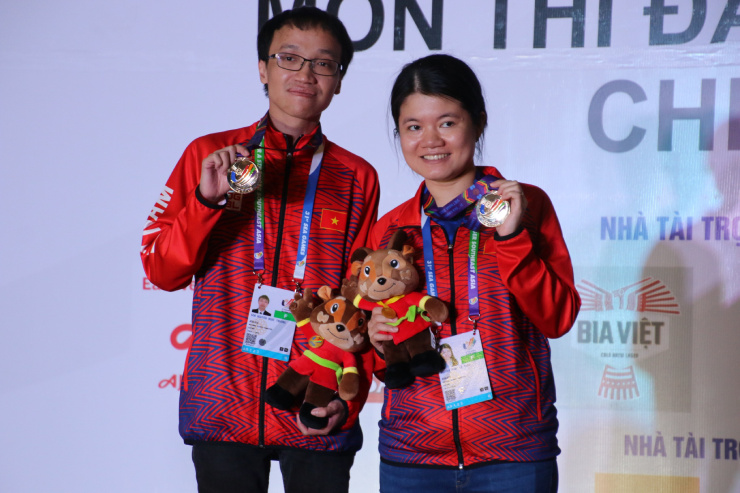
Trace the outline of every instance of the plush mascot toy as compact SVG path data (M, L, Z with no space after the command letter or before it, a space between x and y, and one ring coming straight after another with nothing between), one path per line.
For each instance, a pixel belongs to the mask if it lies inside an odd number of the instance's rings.
M267 389L265 399L267 403L281 410L289 410L305 392L304 399L299 411L299 418L308 428L321 429L328 425L328 417L315 417L310 412L317 407L326 407L337 394L345 401L353 398L358 394L360 386L356 354L367 347L367 315L342 296L335 296L327 285L318 290L319 297L325 302L319 304L314 302L311 289L307 288L302 296L297 293L289 308L295 319L298 327L304 329L313 328L313 334L309 336L309 348L298 358L292 361L273 386Z
M407 239L406 233L398 229L392 237L387 248L374 251L364 247L356 250L352 255L351 278L343 283L342 294L356 306L369 311L378 306L382 307L384 317L396 320L390 324L399 327L392 340L382 343L386 367L384 383L390 389L400 388L411 384L417 376L429 376L444 370L445 362L433 345L432 336L428 328L435 323L442 323L448 318L448 309L445 303L437 298L421 294L416 290L419 286L419 274L413 262L414 248L404 244Z

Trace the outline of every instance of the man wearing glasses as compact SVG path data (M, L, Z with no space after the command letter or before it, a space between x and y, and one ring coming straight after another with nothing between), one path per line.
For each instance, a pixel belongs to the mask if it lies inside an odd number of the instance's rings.
M249 127L199 137L188 146L169 179L145 226L141 255L147 277L161 289L174 290L188 286L195 276L193 303L193 342L186 361L180 399L180 435L192 447L199 492L267 491L271 460L279 460L286 492L348 492L349 470L363 439L357 418L369 391L372 354L365 355L362 393L349 403L337 398L326 407L314 410L314 415L327 419L324 429L307 428L297 417L296 408L282 411L265 403L264 394L286 367L288 358L295 358L308 348L308 334L291 322L266 329L250 323L250 302L268 291L281 299L292 298L294 291L328 285L338 289L345 275L350 253L365 243L370 226L376 221L379 193L376 171L365 161L331 142L321 133L320 116L340 90L342 79L353 56L353 44L340 20L316 8L304 7L277 14L258 33L258 72L270 103L266 114ZM230 194L228 169L238 157L249 157L261 171L257 190Z

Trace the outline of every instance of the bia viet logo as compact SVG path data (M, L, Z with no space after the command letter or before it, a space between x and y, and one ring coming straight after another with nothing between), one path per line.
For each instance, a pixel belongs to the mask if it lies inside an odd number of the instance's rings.
M577 349L603 362L604 366L597 396L612 400L638 399L640 395L635 369L632 363L654 356L670 349L670 325L681 313L677 299L664 281L649 276L637 282L611 289L583 279L576 286L583 301L572 340Z
M604 289L586 280L582 280L577 286L582 302L581 311L604 311L622 309L638 312L650 312L674 314L680 314L679 307L674 297L663 282L648 277L636 283L610 291Z
M177 350L188 350L192 343L192 328L191 324L182 324L173 329L170 335L170 344ZM179 390L182 383L182 374L173 374L173 375L160 381L158 385L160 389L171 387L176 390Z
M620 346L631 346L630 349L652 355L668 348L669 324L672 315L680 315L679 306L675 297L662 281L649 278L645 278L639 282L613 290L608 290L583 279L577 286L582 300L581 315L577 322L577 344L589 347L598 347L600 351Z
M598 395L603 398L620 400L633 399L639 397L639 392L635 375L634 368L631 366L625 369L617 369L607 364L602 375L600 386L598 391Z

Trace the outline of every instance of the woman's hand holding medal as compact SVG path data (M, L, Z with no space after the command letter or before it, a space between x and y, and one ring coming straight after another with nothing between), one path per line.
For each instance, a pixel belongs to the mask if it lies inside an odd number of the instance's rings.
M497 190L498 195L504 200L509 202L510 211L501 225L497 226L497 233L501 236L507 236L516 232L520 225L525 211L526 211L528 203L520 183L513 180L498 180L490 184L490 187Z

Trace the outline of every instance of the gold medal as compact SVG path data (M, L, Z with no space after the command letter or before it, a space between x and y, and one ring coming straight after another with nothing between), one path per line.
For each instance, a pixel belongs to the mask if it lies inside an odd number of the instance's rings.
M324 341L323 337L322 337L318 335L315 335L310 338L308 342L310 347L314 348L318 348L322 346Z
M509 202L505 200L495 191L490 191L483 196L476 204L476 212L479 222L485 226L492 227L497 227L503 224L510 212L510 206Z
M382 308L382 310L381 314L388 319L395 319L397 316L395 311L391 308L387 306Z
M229 168L227 173L229 186L235 192L245 194L250 193L258 187L260 179L260 170L254 162L245 157L239 157Z

